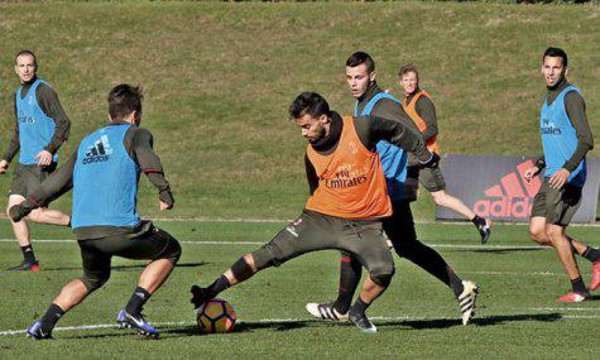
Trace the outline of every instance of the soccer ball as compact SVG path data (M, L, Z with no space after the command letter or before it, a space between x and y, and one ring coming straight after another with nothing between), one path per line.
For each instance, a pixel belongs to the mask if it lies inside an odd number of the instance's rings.
M215 298L203 304L197 311L197 324L201 332L208 334L217 333L227 333L233 330L236 320L236 314L234 308L229 303L224 300Z

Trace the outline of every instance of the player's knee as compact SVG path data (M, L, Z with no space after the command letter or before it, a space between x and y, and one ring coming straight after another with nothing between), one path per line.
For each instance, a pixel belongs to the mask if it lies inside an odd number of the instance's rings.
M562 229L558 227L552 226L554 227L546 227L545 229L545 233L548 240L554 244L558 241L562 239Z
M536 227L530 227L529 230L529 235L531 239L539 243L545 243L546 236L545 229Z
M386 288L388 287L393 277L394 273L393 269L391 273L383 273L375 274L371 273L370 278L371 276L372 281L379 286Z
M39 208L34 210L28 215L28 219L34 222L40 222L42 221L43 213L43 209Z
M182 254L182 250L181 246L178 241L173 238L172 238L164 251L162 256L159 258L164 259L166 259L175 265L179 260Z
M110 272L106 272L101 274L88 275L84 275L81 279L84 284L86 288L90 293L100 288L109 280L110 276Z
M447 202L447 194L442 190L438 190L440 191L433 192L431 193L435 203L441 206L446 204Z
M244 260L247 257L251 257L251 258L255 271L259 271L273 266L278 266L282 263L277 260L272 250L268 246L264 245L256 250L244 256Z

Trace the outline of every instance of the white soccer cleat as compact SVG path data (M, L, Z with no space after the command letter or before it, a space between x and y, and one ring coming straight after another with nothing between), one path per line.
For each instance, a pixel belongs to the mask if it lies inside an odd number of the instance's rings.
M348 321L348 314L341 314L333 307L333 303L326 303L322 304L314 303L307 303L306 309L311 315L315 317L323 320L340 321Z
M460 295L457 300L459 304L461 312L462 322L463 325L467 325L472 317L475 315L475 307L476 299L479 290L478 286L475 282L467 280L463 280L462 282L464 289Z

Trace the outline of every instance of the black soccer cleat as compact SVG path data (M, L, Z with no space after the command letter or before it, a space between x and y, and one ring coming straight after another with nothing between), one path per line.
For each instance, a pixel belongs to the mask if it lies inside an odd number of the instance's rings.
M41 321L37 321L29 327L27 328L26 332L27 336L35 340L54 340L54 339L51 334L52 333L44 333L41 329L41 325L42 325Z
M367 318L365 314L354 314L350 309L348 319L353 323L363 332L365 333L372 334L377 333L377 327Z
M481 244L486 244L490 237L491 233L491 229L493 225L492 221L488 219L483 219L484 221L476 225L481 237Z
M196 285L193 285L190 290L190 291L192 295L192 299L189 301L194 305L194 309L196 309L206 302L211 299L206 288L202 288Z
M39 272L40 270L39 262L38 261L30 262L23 260L24 261L20 264L16 266L12 267L6 270L13 271L26 271Z

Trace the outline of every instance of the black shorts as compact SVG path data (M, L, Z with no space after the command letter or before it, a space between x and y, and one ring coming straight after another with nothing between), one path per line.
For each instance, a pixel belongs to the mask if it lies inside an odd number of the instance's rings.
M439 166L435 168L424 168L419 171L419 182L427 191L431 192L435 192L445 190L446 186L444 178L441 170Z
M380 220L350 220L322 214L312 211L304 210L300 217L291 223L270 241L253 253L255 263L259 269L272 265L277 266L285 262L308 252L331 249L341 250L351 254L374 275L391 275L394 271L393 259L387 245Z
M181 248L177 240L165 231L152 225L149 230L145 233L132 238L128 236L114 236L100 239L82 240L78 241L82 257L84 273L83 281L88 289L96 289L99 282L101 284L109 278L111 270L111 260L114 255L128 259L139 260L151 260L166 259L175 264L178 260L181 254Z
M18 163L15 168L11 185L9 192L9 196L14 195L19 195L28 198L31 193L37 189L46 178L55 171L58 163L54 162L48 166L41 168L35 165L26 165Z
M552 188L549 183L548 177L544 180L540 189L536 195L533 202L531 217L545 217L547 224L552 224L564 227L568 226L580 206L582 193L582 188L572 185L568 183L559 189Z

